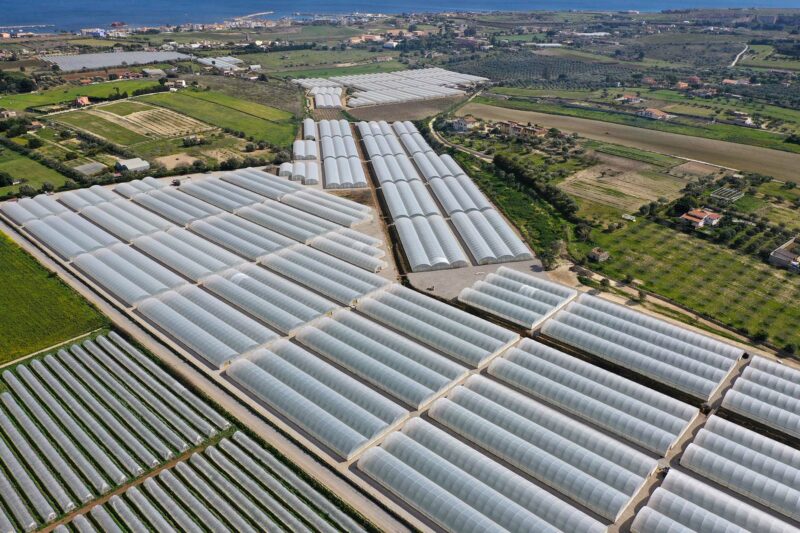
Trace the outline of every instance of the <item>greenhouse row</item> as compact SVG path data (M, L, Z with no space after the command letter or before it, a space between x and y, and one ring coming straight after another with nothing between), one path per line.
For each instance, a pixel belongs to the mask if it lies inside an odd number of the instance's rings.
M372 211L370 207L336 196L313 189L307 189L283 198L283 203L295 207L300 210L344 226L350 227L373 220Z
M134 195L132 201L177 224L182 226L199 219L222 213L222 210L204 201L198 199L174 188L165 188L146 193Z
M137 312L166 333L202 357L210 364L216 367L221 367L245 352L278 338L278 334L237 309L195 286L187 286L166 292L140 302L137 306Z
M540 343L525 338L520 344L492 362L489 367L489 374L527 394L555 406L608 432L660 455L664 455L698 412L696 408Z
M483 211L457 212L450 218L459 234L466 244L476 264L481 265L515 261L523 261L532 259L533 255L516 233L499 213L493 209Z
M123 241L130 242L137 237L168 229L174 225L170 222L141 207L126 200L115 200L84 208L79 213Z
M269 229L231 214L225 213L220 215L214 215L191 223L187 226L191 231L214 243L251 261L255 261L268 254L294 244L295 241Z
M733 383L733 388L726 393L723 400L723 407L781 431L796 438L800 438L800 371L780 363L756 356L745 369L742 375Z
M350 305L367 295L389 284L389 280L325 253L307 246L296 246L271 255L261 261L262 265L343 305Z
M113 190L118 194L130 199L135 195L144 192L149 192L153 190L165 187L166 184L152 177L146 177L144 178L122 183L115 186Z
M98 205L118 198L112 191L97 185L87 188L70 191L64 194L59 198L60 202L64 204L74 211L79 211L84 208L93 205Z
M470 265L469 261L454 236L446 221L439 214L427 217L418 216L411 218L400 218L394 223L410 268L414 272L419 272L463 267Z
M325 189L341 189L364 188L368 185L366 175L360 158L356 156L349 157L325 157L323 164Z
M180 186L179 190L228 212L233 212L237 209L262 202L264 198L262 195L252 192L230 183L214 178L206 179L194 179Z
M332 502L243 433L237 432L230 436L136 486L110 498L107 502L73 518L68 525L82 532L127 532L156 531L163 533L200 530L250 532L263 531L321 532L332 533L340 530L363 531L362 527L339 509Z
M329 93L317 93L314 97L314 107L317 109L339 109L343 108L340 95L333 94Z
M25 229L38 240L53 251L63 259L70 260L83 253L89 252L121 242L120 240L100 228L88 220L73 212L67 212L57 215L51 215L39 220L31 220L24 225Z
M290 182L272 174L251 168L247 168L231 172L227 172L220 175L221 180L259 194L273 200L282 200L284 196L304 190L302 186L298 184Z
M317 185L320 181L320 167L318 161L296 161L292 162L285 162L280 165L279 176L288 178L293 181L299 181L306 185Z
M685 451L680 462L682 466L721 485L728 489L745 496L794 520L800 520L800 451L721 418L712 415Z
M352 132L350 122L344 119L337 120L322 120L318 122L319 140L327 138L331 138L352 136Z
M698 398L707 399L717 387L742 353L742 350L705 336L587 294L583 294L543 324L541 331L544 335L641 374Z
M470 287L463 289L457 299L466 304L529 329L533 329L554 312L577 295L577 291L552 282L501 266L495 273L490 274Z
M411 270L417 272L461 267L469 264L468 260L450 227L441 215L440 210L429 190L422 181L416 169L404 151L401 144L393 130L385 121L377 122L362 122L357 125L366 151L371 160L373 170L380 184L381 192L396 229Z
M646 506L638 512L631 527L632 533L673 533L679 531L747 531L763 533L796 533L796 528L749 504L742 500L713 487L675 469L671 469L662 483L650 497Z
M343 87L336 87L314 86L310 89L309 94L313 96L320 95L331 95L339 97L343 94Z
M308 140L295 140L293 144L293 158L295 161L300 160L317 160L319 157L316 141Z
M290 334L302 325L336 309L338 305L310 291L304 287L291 282L263 268L253 265L247 265L236 269L232 269L204 279L201 285L214 294L248 313L283 334Z
M656 459L644 454L545 405L517 393L506 387L481 376L471 376L465 384L434 403L428 411L430 418L476 446L501 459L588 509L613 522L657 465Z
M309 349L321 355L349 371L387 394L416 409L420 409L456 379L465 376L467 369L415 342L357 314L348 310L337 313L333 318L325 318L298 331L295 338Z
M394 283L389 287L362 301L357 307L360 312L412 338L430 346L472 367L478 367L516 342L520 338L517 334L449 305Z
M376 273L386 268L389 264L381 258L386 254L383 250L366 244L359 240L347 236L341 233L332 233L314 238L308 242L309 246L361 268L369 272Z
M404 425L402 431L390 434L380 446L367 450L357 462L359 470L446 531L457 533L482 533L487 531L538 532L556 533L562 531L598 533L606 530L603 524L512 470L433 425L419 418L414 418Z
M226 371L227 377L342 458L347 459L391 426L407 416L408 411L379 394L366 385L291 342L281 340L271 346L234 361Z
M69 209L48 195L43 194L30 198L22 198L15 202L5 202L0 207L0 211L15 223L23 227L29 221L42 219L51 215L57 215L69 212Z
M3 381L8 391L0 394L0 430L5 438L0 438L0 461L11 475L10 480L0 468L0 531L30 531L74 510L194 446L202 443L230 425L227 421L115 333L61 351L3 373Z
M139 302L147 298L187 284L186 279L166 268L138 250L123 244L116 245L79 255L73 261L73 265L106 291L128 307L133 307Z

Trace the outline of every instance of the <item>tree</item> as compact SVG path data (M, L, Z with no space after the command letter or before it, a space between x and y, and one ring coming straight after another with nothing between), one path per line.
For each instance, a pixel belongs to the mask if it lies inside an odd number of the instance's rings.
M43 146L43 144L42 140L37 137L33 136L29 136L27 139L27 147L31 149L35 149L39 148Z
M20 186L19 190L19 194L22 196L30 197L36 195L36 191L32 186L25 184L24 184Z

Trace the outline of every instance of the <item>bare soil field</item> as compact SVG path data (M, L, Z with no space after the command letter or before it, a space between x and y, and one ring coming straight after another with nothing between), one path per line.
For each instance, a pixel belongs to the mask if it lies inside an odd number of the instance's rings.
M458 110L459 115L470 114L488 120L513 120L524 123L530 122L558 128L568 132L575 132L584 137L628 146L674 156L706 162L722 166L769 175L781 180L787 180L800 183L800 174L796 173L800 165L800 155L758 147L639 128L593 120L534 112L509 109L482 104L471 103Z
M684 179L661 172L650 164L605 154L597 154L601 163L577 172L559 184L561 189L572 195L627 212L634 212L642 205L661 198L674 199L680 195L680 191L692 178Z
M172 170L179 166L184 165L188 166L195 162L197 159L185 153L180 153L156 158L155 161L159 163L169 170Z
M441 112L465 98L458 96L424 101L395 104L391 104L349 109L349 113L356 118L360 120L384 120L388 121L405 120L418 120L432 116Z

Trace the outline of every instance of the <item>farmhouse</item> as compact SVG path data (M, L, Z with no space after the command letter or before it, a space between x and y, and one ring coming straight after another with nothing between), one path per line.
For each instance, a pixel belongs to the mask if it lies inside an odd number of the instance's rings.
M82 107L87 106L91 104L90 100L88 96L80 96L76 98L74 104L78 107Z
M624 104L638 104L643 102L643 99L635 95L625 94L615 99L615 101Z
M17 117L17 113L16 111L8 110L0 110L0 119L6 119L13 118Z
M131 158L133 159L118 160L115 166L116 170L122 172L142 172L146 171L150 169L150 164L146 161L140 158Z
M610 257L609 252L598 247L594 247L587 256L591 261L598 262L603 262L607 261Z
M769 261L772 265L787 269L793 272L800 272L800 240L796 237L790 240L773 251L769 257Z
M723 215L703 209L693 209L684 214L680 217L682 220L696 228L701 228L707 226L716 226L722 217Z
M156 79L166 78L167 76L164 70L160 69L143 69L142 71L145 76L152 78L158 78Z
M532 125L525 125L510 121L503 121L496 124L500 132L506 135L527 139L544 136L547 132L547 129Z
M455 132L466 132L470 130L474 129L479 125L479 121L475 117L471 116L467 116L463 117L458 117L450 122Z
M640 111L636 115L655 120L662 120L666 121L674 118L674 116L658 109L652 108L647 108Z

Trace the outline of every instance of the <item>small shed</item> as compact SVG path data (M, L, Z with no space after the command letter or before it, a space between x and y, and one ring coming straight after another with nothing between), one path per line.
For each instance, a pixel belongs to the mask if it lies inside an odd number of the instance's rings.
M133 158L131 159L118 160L115 166L116 170L122 172L142 172L146 171L150 169L150 163L140 158Z

